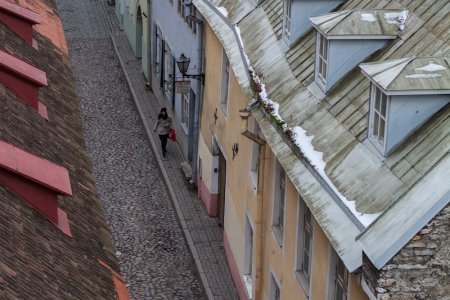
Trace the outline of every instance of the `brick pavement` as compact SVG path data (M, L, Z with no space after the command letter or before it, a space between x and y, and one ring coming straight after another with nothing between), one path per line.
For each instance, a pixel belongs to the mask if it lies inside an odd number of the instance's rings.
M145 81L140 70L141 61L135 58L123 33L119 28L112 7L106 5L106 1L78 0L57 0L62 18L74 68L77 92L80 99L85 126L87 147L92 159L97 185L114 239L122 271L128 283L133 299L204 299L199 289L198 274L209 299L238 299L223 249L223 233L214 219L209 218L195 191L189 190L180 170L180 163L185 159L175 143L169 143L167 159L162 161L159 144L150 128L154 123L160 104L153 94L145 88ZM115 56L112 43L120 60L120 65ZM159 167L161 172L155 172ZM139 115L135 110L136 105Z
M194 190L188 188L186 180L181 171L180 165L185 159L177 144L169 142L168 147L167 159L163 159L157 136L151 129L156 120L157 114L164 103L165 99L157 99L151 91L145 89L145 82L140 65L141 61L135 58L131 48L123 32L118 32L111 35L114 46L128 81L134 99L150 141L157 157L173 201L185 235L194 258L209 299L238 299L238 297L226 259L223 243L223 231L218 225L216 219L210 218Z

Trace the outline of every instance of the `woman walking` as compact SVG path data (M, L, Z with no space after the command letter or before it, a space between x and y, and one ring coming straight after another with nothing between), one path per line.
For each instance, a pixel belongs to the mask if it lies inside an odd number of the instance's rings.
M158 134L161 142L163 157L165 157L167 151L166 148L167 142L169 135L169 131L171 127L172 123L172 119L168 116L166 108L161 108L160 112L158 115L158 119L154 127L154 131L158 130Z

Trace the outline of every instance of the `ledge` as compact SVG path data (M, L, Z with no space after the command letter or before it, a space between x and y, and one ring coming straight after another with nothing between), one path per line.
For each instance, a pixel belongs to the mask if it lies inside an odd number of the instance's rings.
M37 211L67 235L71 236L67 215L65 212L58 207L58 195L72 196L72 192L69 177L67 169L52 163L48 161L0 140L0 182L9 190L17 196L25 201Z
M33 30L32 26L40 23L40 15L32 11L17 5L5 0L0 0L0 20L21 38L27 42L30 45L37 49L37 42L33 38Z
M45 72L17 58L5 52L0 50L0 67L9 71L22 78L27 80L31 82L35 85L40 87L44 87L48 86L47 78Z
M39 87L44 87L48 86L46 74L45 72L19 59L0 50L0 81L2 82L20 98L40 114L44 118L48 119L46 106L38 101L38 91Z
M15 4L9 1L5 0L0 0L0 11L6 12L20 18L29 23L34 25L35 24L39 24L41 21L40 16L39 14L35 12Z

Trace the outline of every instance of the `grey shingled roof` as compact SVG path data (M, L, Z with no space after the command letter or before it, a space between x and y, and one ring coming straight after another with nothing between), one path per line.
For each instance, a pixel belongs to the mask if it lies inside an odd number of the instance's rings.
M309 31L285 54L277 44L279 32L276 16L282 15L282 0L272 4L266 0L238 23L241 32L245 50L255 71L264 76L264 82L269 98L280 104L279 114L292 126L301 126L312 139L314 150L323 154L326 175L335 189L355 206L357 214L353 214L331 193L329 198L323 198L324 191L334 189L322 181L310 182L314 170L309 169L309 175L298 166L307 164L294 149L291 142L273 135L283 136L282 132L265 117L255 116L272 149L306 203L311 207L315 218L350 271L354 271L361 263L361 248L355 245L355 240L358 236L367 243L360 244L373 261L381 261L393 254L392 250L404 245L405 241L390 233L389 212L408 203L410 208L424 200L429 205L413 215L403 214L396 216L396 222L407 224L408 218L415 221L394 229L407 240L417 226L430 220L440 204L449 202L445 192L431 193L416 198L412 192L415 185L432 191L436 184L443 184L443 189L449 189L448 184L431 180L433 171L438 168L449 169L450 165L446 157L450 149L450 104L442 109L384 160L364 142L367 136L368 116L369 81L356 67L322 99L317 98L312 85L314 72L315 31ZM450 3L444 0L430 2L412 1L408 2L375 0L361 1L349 0L338 9L371 11L375 9L409 11L407 25L400 34L396 25L392 27L401 38L395 38L383 49L371 57L369 61L381 61L405 57L424 56L441 57L449 53L450 46L447 40ZM375 215L382 214L371 226L362 226L357 220L371 214ZM344 214L349 222L342 228L333 228L333 219ZM380 237L378 241L391 251L379 251L369 246L376 236ZM215 31L221 41L226 34L225 29L217 27ZM218 16L210 13L206 21L214 23ZM327 199L338 205L327 203L322 211L319 206ZM341 236L346 229L349 234L345 237ZM338 206L339 212L329 208Z

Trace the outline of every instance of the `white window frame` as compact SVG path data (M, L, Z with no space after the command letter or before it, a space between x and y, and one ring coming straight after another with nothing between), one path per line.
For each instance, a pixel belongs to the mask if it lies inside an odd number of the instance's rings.
M329 40L322 34L318 31L317 30L316 37L316 54L317 58L316 61L316 69L317 77L321 84L321 85L325 86L327 81L328 73L329 50Z
M164 91L169 101L172 101L172 87L173 83L169 85L169 82L174 81L172 72L173 74L174 62L175 64L174 59L170 44L166 41L164 41L165 43L165 52L164 57L165 55L164 64L165 62L164 75L164 79L166 83L164 86Z
M349 277L350 275L344 264L337 254L334 249L331 249L332 254L331 255L330 263L328 285L329 283L328 296L328 300L337 300L336 294L338 290L337 287L340 286L343 292L341 300L345 300L349 299ZM337 271L340 266L344 271L343 276L337 276L338 272Z
M243 277L248 296L252 300L253 288L252 282L253 268L253 248L254 250L253 244L254 232L252 223L251 223L249 215L246 212L245 219L245 239L244 260Z
M189 117L190 99L190 94L192 93L184 93L182 94L181 95L181 124L186 127L187 131L189 127L189 121L190 121Z
M295 274L298 281L306 296L309 296L311 280L312 268L313 245L314 237L314 225L315 221L313 216L310 210L299 194L298 199L297 230L296 257ZM305 253L309 256L307 267L308 265L308 270L305 270ZM307 239L309 247L305 247Z
M291 24L292 10L293 0L284 0L283 7L283 28L282 33L285 38L289 41L291 33Z
M388 135L387 127L388 128L390 101L390 96L386 95L375 83L371 83L370 103L369 132L369 139L378 151L379 150L384 156L386 151L386 143ZM384 117L381 109L383 106L383 101L385 105L384 108ZM381 129L383 132L383 139L380 136ZM382 121L384 123L384 127L381 126ZM380 100L378 104L377 102L378 98Z
M258 188L259 171L260 155L261 147L258 143L254 142L252 142L252 148L249 173L250 180L254 191L256 192ZM253 130L254 134L259 135L260 129L255 119L253 125Z
M271 271L268 273L270 274L269 291L269 299L272 300L281 300L281 286L278 279L276 278L275 274Z
M155 73L157 74L158 78L160 77L161 69L162 48L162 31L159 25L156 25L156 34L155 38L156 48L156 60L154 64L155 66Z
M228 102L230 85L230 77L231 79L230 68L231 68L229 60L226 53L224 49L223 48L222 55L222 68L221 75L222 73L221 80L220 100L220 105L221 109L225 116L227 115Z
M188 25L190 29L194 36L195 35L197 34L197 25L194 19L195 19L197 15L197 11L196 7L192 4L190 6L190 17L192 17L191 19L187 18Z
M273 208L272 225L272 230L278 243L281 248L283 247L284 235L285 220L286 206L286 189L287 177L285 171L277 159L276 164L276 174L275 179Z

